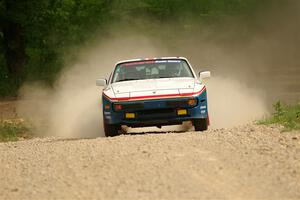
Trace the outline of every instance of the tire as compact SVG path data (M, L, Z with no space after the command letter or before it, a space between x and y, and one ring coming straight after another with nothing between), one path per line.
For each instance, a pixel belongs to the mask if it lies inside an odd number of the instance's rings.
M119 125L113 125L104 123L104 128L105 136L108 137L112 137L120 135L119 132L120 128L121 129Z
M208 125L207 118L202 118L204 119L195 119L194 121L194 125L195 131L204 131L208 129Z

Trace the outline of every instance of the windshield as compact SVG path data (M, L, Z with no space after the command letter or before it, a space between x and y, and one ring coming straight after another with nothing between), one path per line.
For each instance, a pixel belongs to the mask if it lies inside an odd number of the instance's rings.
M181 59L176 60L172 59L173 60L157 60L141 61L122 63L116 66L112 82L116 82L134 80L152 79L161 78L187 77L194 77L191 70L189 66L185 60L179 60Z

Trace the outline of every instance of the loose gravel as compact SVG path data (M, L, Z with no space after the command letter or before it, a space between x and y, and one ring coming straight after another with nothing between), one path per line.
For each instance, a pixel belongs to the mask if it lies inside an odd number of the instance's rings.
M300 132L288 133L280 132L280 127L274 126L247 125L235 128L211 130L204 132L170 133L162 134L127 135L111 138L81 139L39 138L17 142L0 143L0 199L31 199L35 200L46 199L143 199L234 199L300 199Z

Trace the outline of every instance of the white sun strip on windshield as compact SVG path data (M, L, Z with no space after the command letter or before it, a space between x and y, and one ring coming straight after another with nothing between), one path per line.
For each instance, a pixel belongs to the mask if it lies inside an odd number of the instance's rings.
M154 62L156 63L181 63L181 60L158 60L156 61Z

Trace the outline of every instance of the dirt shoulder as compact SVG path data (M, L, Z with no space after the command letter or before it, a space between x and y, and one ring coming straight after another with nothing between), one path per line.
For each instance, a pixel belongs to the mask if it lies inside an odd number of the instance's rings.
M3 120L16 118L17 114L16 113L16 107L17 101L13 100L9 100L5 101L0 101L0 120Z
M137 135L130 135L111 138L105 138L74 140L66 140L54 138L35 139L17 142L5 143L0 143L0 199L217 199L300 199L300 133L280 133L279 127L272 127L248 125L237 128L213 130L202 133L197 132Z

